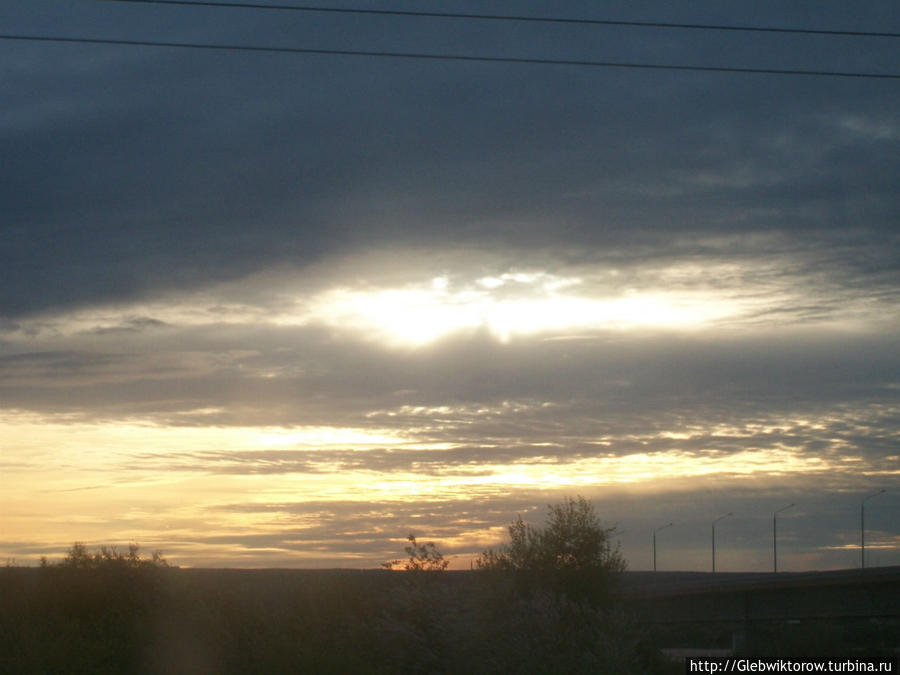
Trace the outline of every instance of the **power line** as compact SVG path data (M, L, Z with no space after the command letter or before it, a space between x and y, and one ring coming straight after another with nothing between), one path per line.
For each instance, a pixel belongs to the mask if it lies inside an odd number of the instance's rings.
M677 29L795 34L864 37L900 38L900 32L883 32L776 27L636 21L555 17L539 17L523 15L507 15L426 11L327 7L304 5L267 4L240 2L216 2L204 0L98 0L102 2L109 2L207 7L350 14L479 20L613 26Z
M197 43L56 36L42 36L7 34L0 34L0 40L67 43L224 51L270 53L351 56L403 59L422 59L429 60L572 66L654 70L690 71L772 75L809 76L845 78L882 79L900 79L900 73L877 73L865 72L733 67L583 60L493 56L355 50Z

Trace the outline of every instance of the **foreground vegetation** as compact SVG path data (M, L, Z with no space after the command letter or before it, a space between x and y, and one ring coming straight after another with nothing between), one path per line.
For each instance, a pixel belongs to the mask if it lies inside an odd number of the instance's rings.
M199 570L171 568L159 554L144 559L135 545L124 553L105 548L93 553L77 543L63 561L32 568L9 566L0 570L0 673L670 673L683 672L683 665L665 661L659 646L726 645L729 635L706 624L674 630L645 625L619 593L618 582L624 565L612 542L613 530L602 527L589 503L578 498L550 507L546 526L536 528L517 519L510 527L510 543L482 554L472 572L450 572L437 547L409 537L408 559L387 561L383 570ZM827 634L830 645L852 635L836 626ZM810 634L788 636L799 644L813 644ZM895 644L894 635L882 635L878 643ZM772 654L786 654L772 637Z
M539 672L554 673L653 672L657 653L642 644L634 623L614 600L614 577L622 563L590 505L583 500L569 500L552 508L546 528L533 528L519 520L510 527L511 544L481 556L478 572L447 572L445 560L433 544L419 544L411 534L407 561L390 561L385 565L406 571L193 570L168 567L162 557L141 558L135 546L125 554L109 548L93 553L77 544L61 563L0 570L0 668L3 672L166 673L252 673Z

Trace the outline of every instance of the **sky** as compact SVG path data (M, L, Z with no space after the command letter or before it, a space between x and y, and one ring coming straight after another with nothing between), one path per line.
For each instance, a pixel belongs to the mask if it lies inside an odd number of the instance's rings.
M220 567L372 567L402 555L407 533L435 543L455 568L466 569L477 552L502 543L515 516L540 525L548 505L579 494L591 500L633 570L651 569L654 530L659 570L709 570L714 520L718 571L770 571L776 510L780 571L859 567L860 515L865 501L866 565L900 565L900 80L893 79L196 49L24 40L49 37L861 73L899 73L900 38L483 20L72 0L34 0L0 7L0 557L23 565L60 557L75 542L159 550L174 565ZM900 33L897 2L614 2L322 0L320 6Z

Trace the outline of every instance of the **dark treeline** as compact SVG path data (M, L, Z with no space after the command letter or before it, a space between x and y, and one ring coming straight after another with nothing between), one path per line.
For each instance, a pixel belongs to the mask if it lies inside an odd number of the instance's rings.
M589 504L579 498L550 508L546 527L536 528L517 520L510 527L510 543L482 554L472 572L445 571L446 563L434 544L421 544L410 534L407 560L387 561L391 570L291 570L181 569L167 565L159 554L143 559L134 545L125 554L105 547L94 553L77 543L63 561L34 568L9 566L0 569L0 673L680 673L684 665L665 660L661 646L728 646L729 627L708 625L661 631L621 592L622 560L610 541L614 530L602 527ZM815 649L817 656L841 644L848 634L843 628L820 625L795 631L790 645L778 643L785 635L782 626L766 642L771 654L786 656L785 649ZM878 639L894 644L895 634Z
M131 570L0 567L0 672L7 673L461 673L683 673L683 665L662 659L661 647L730 647L733 626L707 623L663 629L642 617L626 600L606 609L594 608L545 592L526 594L474 572L411 573L376 570L224 570L167 568ZM896 624L818 622L764 626L758 653L768 656L833 656L866 653L865 646L897 647L900 633Z
M140 569L119 571L54 568L0 568L0 673L227 673L582 672L656 672L653 650L644 648L635 625L619 610L602 610L544 593L525 595L469 572L426 573L412 580L408 572L360 571Z
M437 547L409 538L408 561L388 561L387 567L402 566L403 571L199 570L170 568L159 555L144 560L133 546L126 555L109 548L93 553L77 544L61 563L0 570L0 668L6 672L161 673L361 673L470 672L623 673L657 672L662 662L659 651L642 642L641 632L616 599L616 579L624 565L609 541L613 530L602 527L590 504L579 498L551 507L546 527L536 528L517 520L510 528L510 544L484 553L474 572L449 572Z

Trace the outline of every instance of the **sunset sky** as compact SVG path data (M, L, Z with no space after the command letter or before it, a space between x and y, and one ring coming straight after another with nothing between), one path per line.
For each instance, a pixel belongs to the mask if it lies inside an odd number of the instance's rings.
M717 524L717 570L771 570L773 512L795 502L778 516L779 570L858 567L861 504L866 501L867 564L900 566L900 79L679 70L198 49L31 40L49 37L898 75L900 37L803 34L205 7L87 0L35 0L0 5L0 558L24 564L61 556L76 540L92 546L139 544L182 566L372 567L402 554L407 533L434 542L458 569L503 538L515 515L540 523L548 503L581 494L614 526L630 569L650 569L652 532L657 528L659 569L709 570L711 521L732 512ZM322 0L322 6L900 33L900 7L895 0L632 2Z

